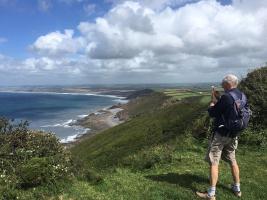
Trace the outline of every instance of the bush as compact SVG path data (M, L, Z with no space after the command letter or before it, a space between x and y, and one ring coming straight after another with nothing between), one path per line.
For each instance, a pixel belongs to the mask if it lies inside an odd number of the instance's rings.
M250 145L254 145L260 148L265 148L267 145L267 129L256 130L251 128L249 128L242 132L239 142L242 144Z
M239 86L240 89L247 95L249 104L250 104L253 114L251 121L255 129L255 127L267 128L267 66L266 66L255 70L247 74L247 77L242 80Z
M267 66L265 66L254 70L247 74L247 77L242 80L239 85L239 89L245 93L248 99L249 104L253 113L251 119L249 126L241 135L240 139L240 143L251 145L256 145L260 147L265 147L267 142L267 132L266 134L267 126Z
M190 127L193 136L199 139L204 139L208 138L209 135L212 130L212 120L209 116L207 112L206 111L199 115L199 116L200 117L193 121L192 127Z
M28 123L24 122L17 124L13 124L12 121L2 118L0 121L0 156L1 160L0 165L0 183L4 181L4 183L10 185L10 187L21 187L25 188L45 184L50 182L54 182L60 179L70 178L71 162L70 153L61 145L55 135L38 131L32 131L28 129Z
M19 179L19 183L21 186L25 188L29 187L33 187L53 181L54 181L53 170L52 166L49 162L47 158L42 158L34 157L36 158L32 158L26 162L26 163L21 166L19 166L17 171L17 175Z

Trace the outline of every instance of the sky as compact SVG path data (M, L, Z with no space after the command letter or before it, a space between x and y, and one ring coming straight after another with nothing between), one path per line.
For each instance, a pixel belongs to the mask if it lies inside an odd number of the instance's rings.
M257 0L136 0L129 1L121 0L0 0L0 86L13 85L43 85L98 84L143 83L177 83L200 82L219 82L225 74L233 73L240 77L244 77L247 72L266 63L267 59L267 1Z

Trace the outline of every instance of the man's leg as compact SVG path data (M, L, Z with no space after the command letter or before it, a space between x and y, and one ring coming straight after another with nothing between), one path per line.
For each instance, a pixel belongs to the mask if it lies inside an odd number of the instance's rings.
M210 143L205 159L210 165L210 186L208 190L208 192L196 192L197 196L204 199L215 200L216 186L218 179L218 169L219 163L221 156L223 147L222 138L219 134L215 133L215 134Z
M235 162L230 165L231 166L231 170L233 178L234 183L236 183L240 184L239 168L238 164L236 163L238 162Z
M218 179L218 165L216 164L212 164L214 165L210 165L210 186L212 187L216 187L216 186Z
M232 186L232 190L237 197L241 197L240 184L240 176L239 167L236 160L235 151L237 148L238 142L236 138L233 138L225 148L225 150L223 158L230 163L230 166L233 178L234 183Z
M218 164L210 164L210 187L209 187L207 192L196 192L196 195L201 198L211 200L215 200L216 186L218 179Z
M229 166L231 166L231 170L233 178L234 184L232 185L232 189L234 193L237 197L241 197L240 183L239 168L239 167L236 161L234 162Z
M216 190L216 186L218 179L218 173L219 175L218 169L218 165L216 164L211 164L210 167L210 186L208 190L208 194L211 198L211 196L215 196Z

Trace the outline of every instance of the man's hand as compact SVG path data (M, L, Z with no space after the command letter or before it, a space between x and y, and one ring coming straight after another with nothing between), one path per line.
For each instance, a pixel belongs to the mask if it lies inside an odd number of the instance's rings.
M216 103L212 102L210 103L210 107L212 107L216 105L214 104Z
M215 95L215 88L216 87L212 86L211 97L211 101L210 106L214 106L217 102L217 99Z

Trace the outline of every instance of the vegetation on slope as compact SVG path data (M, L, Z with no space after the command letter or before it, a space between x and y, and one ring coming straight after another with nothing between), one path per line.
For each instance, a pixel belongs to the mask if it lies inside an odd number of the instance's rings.
M208 165L203 160L207 148L210 125L210 121L206 111L209 99L205 94L201 95L179 94L179 91L168 91L167 96L157 91L136 99L130 103L127 112L129 118L127 122L98 134L88 139L71 149L74 162L72 166L74 175L69 181L65 181L60 178L64 174L58 173L59 177L54 179L49 178L52 182L47 183L47 179L40 183L26 186L17 181L6 184L7 169L10 177L14 174L12 170L17 170L15 180L25 180L17 177L20 173L19 167L10 170L7 166L14 161L6 157L1 169L0 190L3 199L59 199L114 200L119 199L140 200L147 199L160 200L177 199L188 200L195 199L194 191L208 188ZM266 114L264 108L267 96L265 94L266 78L250 78L256 76L252 71L241 83L240 87L248 96L252 109L256 111L256 115L249 129L242 133L237 156L241 171L243 199L266 199L267 193L265 187L267 183L266 177L267 173L266 169L267 163L266 137L267 133L265 124ZM12 166L23 166L26 175L34 169L39 169L29 180L40 175L48 173L47 166L53 167L55 163L50 163L50 159L58 161L65 166L69 166L69 154L65 152L52 135L46 136L40 133L33 133L22 127L7 133L8 128L1 129L1 151L9 154L13 152L13 145L18 149L15 144L25 144L25 152L22 160L18 160L19 165ZM219 199L231 200L235 198L228 187L231 182L231 173L226 163L222 162L217 194ZM256 96L252 92L256 87L262 88ZM10 143L12 137L20 142ZM174 100L176 95L180 97L178 101ZM2 123L0 127L6 127L6 123ZM252 86L257 79L258 83ZM34 154L28 150L34 150ZM62 158L58 160L54 158Z
M55 135L47 133L33 131L29 130L27 122L15 124L4 118L0 119L0 194L0 198L7 200L17 199L20 190L37 187L43 185L49 185L55 187L58 181L69 179L71 172L71 164L70 155L59 142Z
M253 112L253 114L252 121L254 126L259 126L263 128L267 128L267 66L265 66L257 69L247 74L247 77L242 80L240 84L240 88L247 96L249 100L249 103Z
M167 95L183 101L174 101L166 106L165 103L155 106L159 109L149 109L151 112L141 112L142 104L134 108L135 112L140 112L140 115L132 115L134 118L127 122L104 132L86 141L80 146L75 147L72 151L75 156L79 156L88 168L93 167L97 170L102 169L100 173L104 180L101 184L92 186L84 182L77 183L76 187L85 189L87 192L82 193L88 198L97 199L195 199L194 191L208 188L208 166L203 160L208 143L208 138L210 126L210 122L206 112L209 97L200 95L190 94L176 94L180 91L167 91ZM267 192L264 188L267 182L263 177L267 176L266 167L266 137L267 133L265 123L266 115L264 110L258 109L257 117L247 130L242 134L239 148L237 153L237 157L241 170L243 199L263 199L267 196ZM247 95L250 103L253 110L263 107L267 97L265 94L266 78L258 79L257 87L261 88L259 94L262 97L256 97L257 101L254 101L255 93L248 93L255 88L249 87L257 80L249 78L255 76L258 72L256 69L255 74L250 73L247 78L242 81L240 87ZM228 186L232 181L230 170L226 164L222 162L220 178L218 188L218 198L223 199L235 199ZM66 197L73 197L72 194L81 195L79 188L78 190L70 190ZM153 107L153 103L148 103L149 107ZM146 97L147 102L151 102L150 98ZM252 82L245 87L246 82ZM259 100L260 98L262 103L258 104ZM164 102L169 101L169 99L165 99ZM191 98L183 99L188 96Z
M126 157L143 149L173 141L178 136L184 134L186 129L191 126L193 121L198 117L201 112L205 112L206 105L199 103L201 97L188 99L170 106L162 108L162 101L157 101L156 98L162 99L162 94L154 94L146 98L146 101L140 101L138 107L143 109L147 102L150 102L150 108L155 107L157 108L132 119L129 121L113 128L102 132L72 148L72 153L77 157L81 158L85 165L100 169L107 168L116 165L122 164L122 160Z

